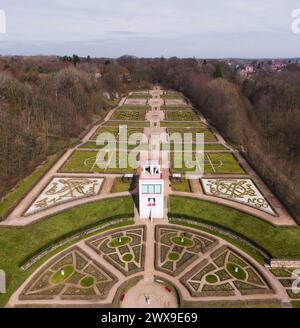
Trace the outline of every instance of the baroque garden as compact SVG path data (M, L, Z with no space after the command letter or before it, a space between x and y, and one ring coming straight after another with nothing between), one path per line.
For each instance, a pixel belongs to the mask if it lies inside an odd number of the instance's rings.
M0 305L10 307L198 307L284 307L299 306L300 294L293 289L296 269L300 267L300 229L285 208L246 161L240 152L226 142L217 130L179 92L153 87L153 89L133 92L120 100L119 105L110 112L104 120L91 128L78 144L57 158L51 158L4 200L0 208L3 219L0 223L0 266L6 273L7 291L0 296ZM148 164L153 166L154 158L161 188L143 192L139 186ZM195 169L190 165L198 156L197 134L201 135L204 142L201 162L203 171L199 177L190 175ZM173 134L184 137L187 133L192 137L181 144L188 152L192 160L177 156L181 148L175 143L166 144ZM142 134L147 138L138 141L137 145L120 143L119 126L127 126L126 136ZM98 138L103 132L116 138L115 155L110 154ZM166 141L160 140L156 146L150 141L152 135L164 134ZM129 166L129 152L137 163L136 167ZM147 208L148 218L142 218L140 206ZM162 164L165 150L168 166ZM143 193L147 195L144 204L139 197ZM125 165L120 165L120 160L125 156ZM155 210L158 206L161 216Z

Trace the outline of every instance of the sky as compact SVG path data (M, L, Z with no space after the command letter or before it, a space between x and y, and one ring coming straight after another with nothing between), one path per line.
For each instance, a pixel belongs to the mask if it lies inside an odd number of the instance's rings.
M300 7L300 0L145 0L5 0L0 0L0 11L4 11L6 18L6 34L0 34L0 55L56 55L77 54L81 56L102 57L118 57L125 54L143 57L169 57L226 58L230 57L241 58L300 57L300 34L292 33L292 12Z

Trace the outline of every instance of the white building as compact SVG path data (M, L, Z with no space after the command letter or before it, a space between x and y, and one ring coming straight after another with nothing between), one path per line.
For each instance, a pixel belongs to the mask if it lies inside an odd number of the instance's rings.
M144 165L144 169L140 177L139 182L139 211L141 219L164 219L164 181L162 178L161 169L158 160L153 161L149 161Z

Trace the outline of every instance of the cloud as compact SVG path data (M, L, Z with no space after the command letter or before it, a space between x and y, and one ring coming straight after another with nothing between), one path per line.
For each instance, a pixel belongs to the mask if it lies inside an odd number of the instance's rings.
M291 30L291 11L300 6L299 0L277 0L275 5L273 0L213 0L209 1L199 0L109 0L54 0L50 1L26 0L26 7L23 0L1 0L0 9L5 9L7 16L7 35L0 35L0 52L7 51L7 46L11 45L11 54L15 51L19 53L26 50L26 54L48 51L53 54L64 54L70 51L88 54L96 51L90 47L85 44L96 45L98 56L117 56L128 53L145 56L145 51L149 51L149 56L167 54L180 56L195 55L203 53L212 57L222 57L233 52L252 55L256 48L258 54L265 52L265 56L275 55L283 52L283 44L286 55L297 52L296 47L298 39L293 36ZM247 44L249 49L244 49ZM103 47L109 45L109 49Z

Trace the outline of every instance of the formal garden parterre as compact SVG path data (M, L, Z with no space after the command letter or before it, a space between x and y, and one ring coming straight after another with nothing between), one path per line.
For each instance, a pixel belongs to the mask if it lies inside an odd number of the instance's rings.
M265 278L259 273L257 269L244 258L235 251L227 246L223 246L211 254L209 258L207 258L196 265L186 274L179 280L186 286L193 297L215 297L238 296L274 294L274 292Z
M124 122L129 121L144 121L145 119L146 114L146 110L139 110L135 111L127 110L119 110L115 112L111 118L111 120L121 121L123 120Z
M104 179L102 178L71 177L54 177L49 183L43 191L39 194L35 200L26 211L23 215L31 215L37 212L45 210L51 207L56 206L60 204L69 202L88 197L99 195Z
M145 252L146 230L146 226L135 226L130 229L124 229L107 234L96 236L86 241L86 244L90 247L118 270L127 276L140 272L144 270Z
M112 287L118 280L114 275L78 247L74 247L61 253L52 260L36 274L22 292L20 296L20 300L50 300L59 298L61 300L80 300L84 299L101 300L105 299Z
M192 121L200 119L198 117L198 116L195 111L187 109L186 110L182 110L172 111L170 110L166 112L166 120L169 121Z
M199 257L199 255L205 253L217 244L217 240L210 236L186 229L182 228L173 228L166 226L156 226L155 228L156 266L157 270L165 272L171 275L176 276Z

